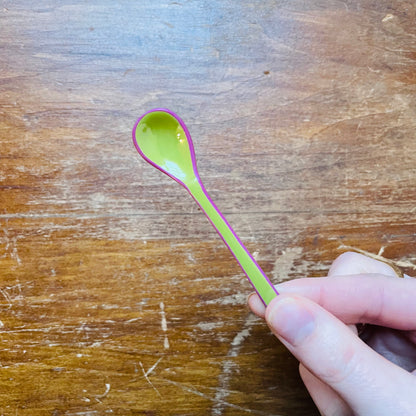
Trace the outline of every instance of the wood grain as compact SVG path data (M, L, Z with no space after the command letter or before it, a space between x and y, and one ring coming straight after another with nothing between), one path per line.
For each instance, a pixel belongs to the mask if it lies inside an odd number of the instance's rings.
M328 0L294 1L111 1L45 0L35 5L24 0L2 1L0 11L0 413L6 415L318 415L297 373L297 362L269 333L263 322L251 315L245 305L250 288L243 274L199 209L183 189L139 158L131 143L131 130L138 116L153 107L168 107L186 121L194 140L201 178L218 206L274 282L300 277L324 275L334 258L345 250L358 249L383 256L409 274L416 274L416 25L416 7L413 1Z

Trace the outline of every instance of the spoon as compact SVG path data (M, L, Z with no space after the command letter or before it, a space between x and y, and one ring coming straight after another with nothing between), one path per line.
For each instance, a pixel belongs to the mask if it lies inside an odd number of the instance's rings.
M184 122L174 113L167 109L154 109L147 112L139 118L133 129L133 142L140 155L149 163L172 178L186 189L198 204L234 256L265 305L269 303L278 293L265 274L236 234L209 196L201 181L197 170L195 152L190 134Z

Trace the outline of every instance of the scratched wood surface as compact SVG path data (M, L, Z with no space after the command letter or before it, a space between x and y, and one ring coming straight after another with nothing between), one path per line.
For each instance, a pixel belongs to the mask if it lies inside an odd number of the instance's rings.
M43 1L2 0L0 12L0 415L318 415L298 376L297 363L269 333L263 322L251 315L245 305L250 288L238 266L185 190L141 160L131 144L131 128L142 112L154 107L170 107L186 121L193 137L202 178L215 202L274 282L300 277L324 275L334 258L347 249L358 249L390 260L410 274L416 274L416 7L414 1L331 0L291 1L254 0L168 1L47 0Z

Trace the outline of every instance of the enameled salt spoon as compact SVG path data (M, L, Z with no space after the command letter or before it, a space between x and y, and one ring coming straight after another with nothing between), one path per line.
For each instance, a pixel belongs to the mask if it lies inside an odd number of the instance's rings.
M153 109L140 117L133 128L133 142L140 155L149 163L172 178L186 189L199 205L238 262L261 299L266 306L278 293L268 278L238 237L209 196L202 183L197 170L196 160L192 140L186 125L175 113L166 109Z

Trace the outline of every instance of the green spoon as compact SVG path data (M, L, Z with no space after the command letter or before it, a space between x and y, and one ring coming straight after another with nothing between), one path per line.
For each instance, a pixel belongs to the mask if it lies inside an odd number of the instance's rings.
M265 274L233 230L209 196L202 183L197 170L196 161L192 139L184 122L172 111L165 109L154 109L141 116L136 123L133 130L133 142L140 155L149 163L169 176L183 186L197 202L240 265L254 288L266 306L278 293Z

